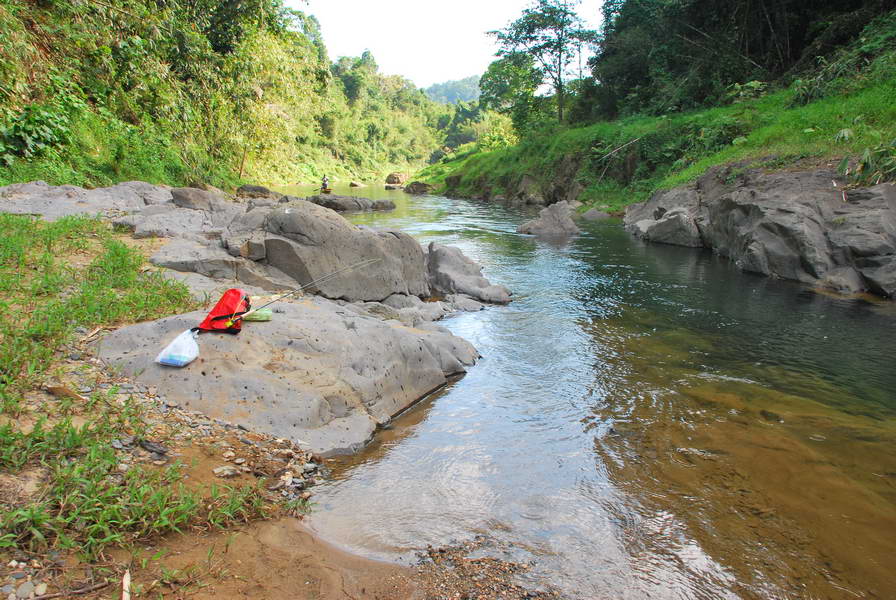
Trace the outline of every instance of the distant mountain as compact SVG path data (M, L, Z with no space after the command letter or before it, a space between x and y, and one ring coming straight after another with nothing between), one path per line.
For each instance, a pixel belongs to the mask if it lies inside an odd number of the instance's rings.
M434 101L449 104L461 102L467 102L478 99L480 95L479 82L480 77L477 74L463 79L435 84L424 90L427 96Z

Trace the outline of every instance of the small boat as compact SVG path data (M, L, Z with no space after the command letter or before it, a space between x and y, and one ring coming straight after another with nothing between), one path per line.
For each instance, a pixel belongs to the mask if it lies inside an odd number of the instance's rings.
M320 191L321 194L330 194L332 193L332 189L330 188L321 188Z

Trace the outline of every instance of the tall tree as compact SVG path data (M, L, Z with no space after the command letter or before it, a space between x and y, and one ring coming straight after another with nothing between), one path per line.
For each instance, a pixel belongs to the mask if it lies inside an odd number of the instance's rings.
M583 44L590 44L596 39L596 32L586 28L574 8L578 4L578 0L536 0L532 6L524 10L521 16L504 29L490 32L501 45L497 55L503 57L513 54L526 54L532 58L544 76L544 81L553 87L557 100L558 121L563 121L568 68Z
M503 57L491 63L479 83L481 91L480 101L481 107L505 114L509 114L517 131L521 131L531 119L533 111L537 109L535 93L544 79L544 74L534 66L532 57L522 53L508 53Z

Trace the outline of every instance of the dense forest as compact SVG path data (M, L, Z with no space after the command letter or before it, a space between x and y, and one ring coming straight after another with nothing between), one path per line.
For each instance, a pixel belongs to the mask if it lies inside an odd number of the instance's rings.
M470 102L478 100L480 96L480 89L479 85L480 79L480 75L475 75L462 79L435 84L425 89L425 92L429 98L437 102L456 104L460 102Z
M801 2L794 0L605 0L601 30L588 30L570 0L536 0L504 29L491 32L500 45L498 56L481 78L482 105L511 118L519 145L484 153L480 147L466 146L422 174L458 194L485 197L510 194L523 175L531 175L547 190L556 176L574 177L584 189L580 199L614 208L642 199L653 190L690 180L712 165L741 160L768 159L780 166L799 160L845 159L840 167L869 182L896 178L896 14L893 0L861 0ZM584 45L592 50L585 71L577 69Z
M485 133L492 121L502 122L475 109L434 102L404 77L381 75L371 53L331 61L315 18L285 7L280 0L118 0L114 2L2 0L0 12L0 184L37 178L57 183L94 184L136 178L159 182L206 182L228 186L242 179L274 184L316 179L323 175L367 178L394 169L411 169Z

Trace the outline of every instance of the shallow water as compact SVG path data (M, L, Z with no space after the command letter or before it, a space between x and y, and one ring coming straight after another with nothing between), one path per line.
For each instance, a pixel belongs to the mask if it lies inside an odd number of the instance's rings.
M568 246L556 247L514 232L527 216L495 205L432 196L408 197L401 193L337 188L337 192L395 198L396 212L351 216L354 223L403 229L421 241L454 244L483 265L487 277L514 290L513 304L449 318L442 324L473 343L484 357L467 375L404 414L365 451L336 465L333 480L318 488L310 525L328 540L367 556L410 561L417 549L485 534L492 542L493 554L534 563L529 582L556 585L572 598L887 598L896 596L896 309L891 302L830 297L796 284L744 274L711 253L637 242L624 233L618 220L592 224Z

